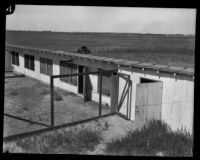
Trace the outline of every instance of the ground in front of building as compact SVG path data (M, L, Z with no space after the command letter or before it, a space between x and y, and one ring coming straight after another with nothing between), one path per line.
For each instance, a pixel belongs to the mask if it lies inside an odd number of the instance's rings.
M5 73L5 80L4 103L4 113L28 120L48 125L52 124L51 123L51 117L50 94L50 86L44 84L37 80L27 77L21 77L11 72L7 72L9 73ZM82 97L70 92L55 89L54 96L55 94L55 99L54 103L55 105L54 114L55 120L55 125L65 124L90 118L95 117L99 115L99 104L93 101L88 102L84 102ZM13 135L27 132L40 129L45 128L45 126L41 126L37 124L27 122L17 119L6 116L4 116L4 131L3 133L4 137ZM102 115L110 113L110 109L103 105L102 108Z

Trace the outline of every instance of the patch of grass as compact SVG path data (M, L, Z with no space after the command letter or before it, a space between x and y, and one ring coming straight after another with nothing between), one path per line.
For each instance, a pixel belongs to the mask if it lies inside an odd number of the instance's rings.
M49 90L48 89L44 89L40 91L41 96L42 95L46 95L49 94Z
M56 131L51 134L47 135L34 136L16 141L16 145L24 150L24 152L29 153L57 153L66 153L75 154L90 150L93 150L95 146L99 143L102 138L101 136L101 132L98 130L93 130L90 128L83 128L79 129L74 129L67 131L66 130Z
M77 96L75 93L66 91L61 91L62 95L69 96Z
M108 129L110 125L109 125L108 121L105 121L104 125L103 130L108 130Z
M10 153L16 152L21 153L23 152L23 149L15 144L16 143L3 143L3 153L7 153L5 152Z
M114 139L109 143L107 145L107 151L111 153L117 153L125 155L151 155L155 156L158 152L160 152L165 156L192 156L192 152L193 142L192 137L188 132L181 130L175 131L177 132L171 131L171 130L169 126L165 123L161 121L157 120L153 120L149 122L148 126L144 126L140 131L138 130L132 131L128 131L127 135L119 139Z
M35 108L35 106L37 106L40 102L42 98L42 96L37 92L37 88L40 86L34 85L27 87L26 86L18 87L19 88L12 88L10 93L8 94L12 96L14 95L18 97L16 97L17 101L14 103L17 103L20 107L21 108ZM15 84L12 84L13 86L14 87Z
M98 127L101 127L101 122L97 119L93 121L96 123L94 124Z
M54 99L55 101L59 101L63 100L62 94L56 91L55 93L54 91Z
M18 94L17 90L12 90L10 93L10 95L14 96L17 95L18 95Z
M79 147L84 149L82 150L86 150L85 151L94 149L95 145L99 144L99 143L101 139L102 138L100 134L102 133L98 130L93 131L91 128L87 128L89 129L82 129L78 132L77 136L77 140L79 140L75 142L78 142L76 147L79 146L81 146Z
M29 110L28 105L30 104L26 103L23 103L23 104L19 106L18 112L22 112L27 111Z

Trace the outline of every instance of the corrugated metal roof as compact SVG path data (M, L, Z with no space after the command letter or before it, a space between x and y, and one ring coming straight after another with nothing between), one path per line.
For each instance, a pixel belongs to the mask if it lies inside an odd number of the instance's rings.
M169 66L169 69L176 70L184 70L185 67L173 66Z
M110 61L118 64L121 63L125 63L126 61L127 60L118 59L114 58Z
M146 68L156 70L167 72L171 72L176 73L187 75L194 75L194 68L190 68L175 66L168 66L160 64L144 63L137 61L132 61L121 59L112 58L108 57L97 56L86 54L73 53L62 51L56 51L44 49L40 49L31 47L27 47L15 45L7 44L6 47L6 49L12 50L16 50L25 49L32 50L42 53L49 53L54 54L58 56L70 56L80 58L90 59L99 61L103 61L116 64L117 65L130 66L142 68Z
M146 67L151 68L149 67L155 65L151 63L138 63L133 66L144 68Z
M150 67L154 69L159 69L169 67L166 65L156 64Z
M114 60L114 58L107 57L104 61L109 61L110 62Z

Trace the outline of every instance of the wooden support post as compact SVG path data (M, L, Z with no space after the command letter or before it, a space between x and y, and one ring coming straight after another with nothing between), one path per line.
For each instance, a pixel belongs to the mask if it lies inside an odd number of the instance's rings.
M129 81L128 89L126 90L128 90L127 97L127 115L126 113L127 117L128 119L129 117L129 104L130 106L129 101L129 97L130 89L131 85L129 84L132 82Z
M88 89L88 69L89 68L85 67L84 66L83 73L85 73L87 74L83 76L83 90L84 102L88 101L88 93L87 95Z
M3 70L7 71L11 71L12 69L12 64L11 59L12 61L11 53L9 51L5 51L5 69Z
M102 102L102 73L100 69L97 71L101 72L99 74L99 116L101 116L101 112Z
M54 82L53 84L54 80L52 76L50 77L50 81L51 95L51 126L54 126Z
M130 86L131 84L130 89L130 101L129 110L129 114L128 119L131 119L131 107L132 103L131 105L132 101L132 81L129 83L131 83Z
M111 78L111 112L113 112L117 111L118 99L118 76L116 75L112 75Z

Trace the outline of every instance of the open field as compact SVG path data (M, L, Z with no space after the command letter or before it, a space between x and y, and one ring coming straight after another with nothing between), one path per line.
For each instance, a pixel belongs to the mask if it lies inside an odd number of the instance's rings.
M6 43L12 44L32 47L46 49L68 51L73 52L82 45L86 45L91 50L91 54L95 55L111 57L138 61L169 65L184 66L190 67L194 67L195 51L195 36L171 35L158 35L148 34L108 33L78 33L46 32L24 31L6 31Z
M50 87L38 81L31 78L25 77L16 77L12 78L6 78L5 81L4 104L4 113L5 113L32 121L48 125L51 123L50 118L51 114L50 113ZM55 125L58 125L77 121L98 116L99 112L98 103L92 101L84 103L83 98L72 93L55 89L54 91L55 97L54 103L55 105L54 113L55 117ZM38 129L44 128L44 126L36 125L38 124L29 123L19 120L10 117L4 116L4 137L25 132L32 131ZM110 109L102 105L102 115L110 112ZM14 75L13 73L6 73L5 77L9 76Z

